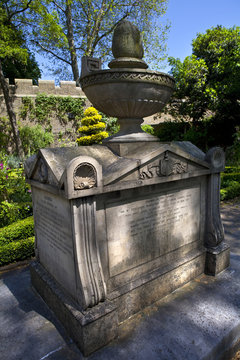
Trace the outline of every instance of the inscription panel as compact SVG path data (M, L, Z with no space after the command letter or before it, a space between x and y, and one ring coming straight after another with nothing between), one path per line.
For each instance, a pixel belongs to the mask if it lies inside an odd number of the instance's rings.
M62 199L57 196L38 189L33 189L33 197L34 211L35 227L37 242L37 247L40 261L44 266L55 278L55 279L64 286L73 296L76 291L74 261L71 224L70 211L69 204L66 200Z
M135 201L123 201L106 204L106 215L108 246L110 276L114 276L122 272L147 262L187 244L199 240L200 222L200 186L164 194L157 194L150 196L142 197Z

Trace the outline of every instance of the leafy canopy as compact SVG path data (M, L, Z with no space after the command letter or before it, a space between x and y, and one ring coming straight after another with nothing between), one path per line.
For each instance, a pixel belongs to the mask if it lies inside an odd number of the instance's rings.
M170 24L160 24L159 18L166 13L167 0L147 0L143 1L135 0L57 0L36 0L31 3L29 12L26 20L30 26L28 35L30 42L34 45L36 49L48 54L49 58L55 62L55 70L67 76L66 70L72 67L72 73L75 80L77 76L80 57L83 55L101 57L105 60L109 60L111 51L111 43L112 33L117 23L121 20L126 18L136 24L141 30L146 51L146 58L152 63L157 64L162 59L166 57L166 35Z
M179 115L189 116L196 120L201 118L207 110L211 110L219 115L223 115L224 110L228 115L234 109L239 111L239 104L237 100L240 98L240 27L235 27L228 29L222 26L218 26L207 30L205 34L198 34L196 39L192 41L193 54L185 58L182 63L179 59L169 58L169 63L171 66L171 72L175 78L176 82L176 89L175 96L172 102ZM238 115L235 112L234 116Z
M0 60L13 58L13 57L25 65L27 63L28 53L26 48L22 48L23 42L22 34L20 30L16 28L9 18L5 8L2 6L0 8ZM1 1L0 4L2 5L3 1Z

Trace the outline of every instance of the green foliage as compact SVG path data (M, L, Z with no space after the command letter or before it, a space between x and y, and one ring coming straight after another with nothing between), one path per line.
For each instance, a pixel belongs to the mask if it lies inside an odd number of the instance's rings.
M100 112L100 113L102 117L101 121L102 120L105 124L106 126L106 130L109 135L110 136L111 136L117 133L120 129L120 127L118 123L117 118L113 117L109 117L104 114Z
M14 79L32 79L34 85L37 85L39 77L40 79L41 77L41 72L35 59L35 56L27 50L28 52L28 57L26 63L24 64L14 58L6 58L2 60L2 65L4 77L9 79L9 84L14 84Z
M2 5L0 8L0 59L11 59L15 58L15 59L23 64L26 64L28 55L27 49L22 47L23 45L23 41L22 32L18 29L16 27L13 23L9 17L5 8Z
M142 125L141 127L143 131L150 134L150 135L154 135L154 129L151 125L145 124L146 125Z
M32 126L28 126L26 125L19 128L20 134L20 136L22 143L23 150L25 155L29 156L32 154L36 153L39 149L47 147L51 145L54 141L54 137L52 133L48 131L43 129L40 125Z
M159 124L156 130L156 134L162 142L179 141L183 141L184 137L184 135L189 128L190 128L190 124L188 122L180 121L172 122L174 121L166 121L164 122Z
M240 167L238 166L226 166L225 169L224 174L238 173L239 172L240 174Z
M229 200L234 198L238 196L240 196L240 183L235 181L232 181L229 185L229 186L220 190L220 194L221 200Z
M240 164L240 127L236 127L236 132L233 137L234 137L234 140L233 145L232 145L226 149L226 158L227 164L234 166L238 166L236 165Z
M31 199L29 191L29 185L26 184L24 174L24 170L20 162L19 168L10 168L8 164L8 156L1 154L0 159L1 157L0 168L0 201L7 200L7 201L22 202L30 201Z
M2 153L0 156L0 223L0 227L7 225L18 219L23 218L32 214L31 193L29 185L26 183L23 171L23 168L17 159L12 157L7 156ZM14 168L10 166L14 164Z
M6 226L20 219L23 219L32 215L32 202L10 202L6 200L1 202L0 203L0 227L2 226Z
M238 196L240 196L240 167L236 167L232 166L233 167L226 167L225 172L221 174L221 188L220 192L221 200L229 200L234 198Z
M94 107L88 107L84 112L84 116L81 120L81 125L78 130L80 134L80 136L77 140L78 145L90 145L98 143L101 143L103 139L109 136L107 132L105 131L104 131L106 126L104 122L101 121L102 117Z
M27 117L31 120L37 121L40 124L50 125L52 117L55 116L59 120L60 124L66 124L69 120L69 115L71 115L71 119L73 119L76 127L80 118L82 117L83 113L84 100L80 98L73 98L69 96L63 97L61 96L49 95L42 93L38 93L34 102L31 98L27 97L22 97L22 106L20 110L20 119L26 119Z
M24 260L30 258L34 256L34 237L29 237L27 239L9 243L2 246L0 246L0 266L6 265L17 261Z
M34 235L34 223L33 216L31 216L13 223L0 229L0 246L4 244L7 244L11 242L23 239L25 239Z
M232 142L232 137L235 131L235 127L240 121L240 106L239 102L240 92L240 27L235 27L228 29L221 26L217 26L207 30L205 34L198 34L196 39L192 41L193 50L193 54L189 56L182 62L178 59L170 58L169 62L172 68L171 71L176 80L176 90L168 108L173 116L178 117L192 118L194 122L203 119L210 110L216 127L212 126L212 132L214 134L214 145L229 146Z

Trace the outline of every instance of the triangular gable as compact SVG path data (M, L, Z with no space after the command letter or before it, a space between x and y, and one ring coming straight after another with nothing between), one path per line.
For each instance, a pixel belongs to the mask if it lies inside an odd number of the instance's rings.
M198 157L192 155L193 152L190 145L188 152L176 143L164 144L157 149L138 159L126 159L122 158L108 168L103 177L105 186L115 183L119 181L124 181L124 178L128 178L130 173L136 172L136 180L150 179L156 177L175 175L183 173L193 172L195 170L199 171L209 170L209 164L203 160L205 155L204 153L200 151L195 153Z

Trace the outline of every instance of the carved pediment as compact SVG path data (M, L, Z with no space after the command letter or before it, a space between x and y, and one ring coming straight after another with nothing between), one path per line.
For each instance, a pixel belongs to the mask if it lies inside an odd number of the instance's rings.
M173 146L168 144L164 144L158 149L138 159L126 159L116 163L108 169L108 173L104 177L104 185L115 184L119 182L132 181L142 181L155 180L156 182L161 178L166 178L166 182L168 177L174 178L178 179L180 175L186 177L196 176L196 174L204 174L209 171L209 164L202 159L197 158L186 152L177 146Z

